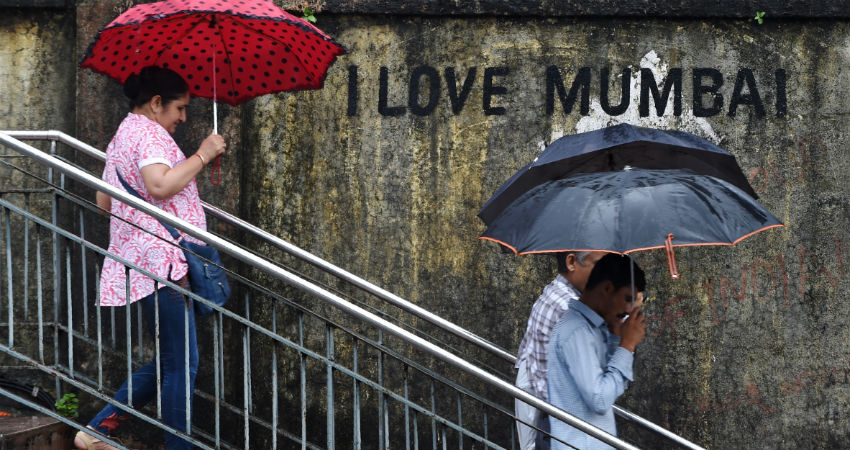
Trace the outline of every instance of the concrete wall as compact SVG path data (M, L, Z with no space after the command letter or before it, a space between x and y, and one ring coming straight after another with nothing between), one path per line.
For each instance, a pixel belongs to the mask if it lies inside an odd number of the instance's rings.
M605 8L583 11L537 8L523 14L523 2L508 2L504 9L486 2L476 10L441 9L437 3L398 3L324 2L317 24L350 50L331 68L323 91L269 95L221 112L220 123L234 153L225 160L225 189L202 184L203 197L509 349L517 349L532 302L554 274L554 262L545 256L511 257L492 244L475 240L485 227L474 214L502 182L560 136L623 122L691 131L733 152L765 205L788 226L753 237L736 247L677 250L681 280L671 282L661 251L636 255L650 276L649 332L637 355L636 380L620 404L709 448L847 448L850 444L850 365L847 330L850 239L848 228L848 108L844 99L850 79L850 25L839 5L827 19L798 4L770 9L763 26L751 21L751 5L694 5L693 16L652 3L647 11L664 17L640 17L640 11L602 17ZM0 64L0 110L20 113L0 116L0 128L60 128L103 148L126 111L117 86L101 76L74 67L97 30L130 4L116 1L80 1L64 10L4 9L0 58L29 54L14 65ZM641 68L660 82L682 74L681 112L677 114L672 101L660 115L651 103L648 117L640 114ZM178 133L178 141L191 153L209 129L209 102L200 99L192 104L193 122ZM568 111L553 88L556 75L568 90L578 74L589 74L589 97L584 111L579 98ZM23 99L8 81L40 85ZM655 442L630 427L622 434L644 445ZM608 99L601 98L603 70L610 74ZM706 90L695 99L695 73ZM723 82L712 94L712 76ZM622 102L622 85L630 91Z

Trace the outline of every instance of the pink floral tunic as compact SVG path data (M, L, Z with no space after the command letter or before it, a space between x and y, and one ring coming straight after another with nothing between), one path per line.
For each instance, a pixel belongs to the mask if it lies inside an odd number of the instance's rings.
M141 177L141 168L153 164L165 164L173 168L187 159L166 129L157 123L142 115L130 113L122 122L106 151L107 158L102 180L123 190L116 174L116 168L126 182L150 203L205 230L206 222L194 179L182 190L166 200L156 200L147 191ZM110 223L109 252L160 277L178 280L187 274L187 265L181 248L173 244L174 239L158 220L112 198L110 211L116 216L126 219L130 224L112 216ZM120 306L128 303L125 265L107 256L104 261L100 279L100 306ZM129 303L153 294L155 288L154 280L130 269ZM146 233L130 223L152 232L157 236ZM204 244L189 236L184 236L189 241Z

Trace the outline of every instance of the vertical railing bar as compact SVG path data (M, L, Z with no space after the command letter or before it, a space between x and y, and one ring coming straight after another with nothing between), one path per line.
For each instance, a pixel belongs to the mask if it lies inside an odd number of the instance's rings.
M437 450L437 440L436 419L435 421L436 413L435 388L435 383L432 378L430 381L430 395L432 414L431 418L432 438L432 449Z
M446 426L441 424L440 428L441 430L442 446L442 450L447 450L447 428Z
M143 349L144 349L143 340L143 321L142 317L143 315L142 306L141 302L133 302L136 306L136 314L137 346L137 361L142 362L144 358Z
M117 346L116 327L116 308L109 308L110 313L111 341L111 346L114 350Z
M218 332L218 336L219 344L218 348L219 354L219 371L220 375L219 380L220 384L219 389L221 401L225 401L226 391L224 387L225 370L224 361L224 329L223 331L224 318L223 313L217 312L218 317L217 326L219 327Z
M413 426L414 446L414 450L419 450L419 446L418 421L418 414L415 410L413 413Z
M457 400L458 422L457 424L460 430L458 432L459 445L458 449L463 450L463 434L462 429L463 431L462 412L462 396L459 392L457 395Z
M43 297L42 264L41 249L42 245L41 236L41 230L40 226L36 225L36 261L37 291L37 309L38 331L38 335L39 361L43 364L45 363L44 354L43 305Z
M154 355L156 374L156 408L157 418L161 420L162 418L162 390L161 361L160 322L159 311L160 307L159 302L159 292L160 286L159 281L155 279L154 282L154 336Z
M329 362L326 366L327 400L326 408L327 426L327 450L334 450L335 441L334 428L335 430L334 415L333 378L333 369L330 363L334 361L334 338L333 329L330 323L326 322L326 347L327 357Z
M306 417L307 409L306 402L306 360L303 352L299 352L300 370L300 402L301 424L301 430L302 450L306 450L307 446L307 430ZM299 346L303 349L304 347L303 320L303 312L299 311L298 314L298 324Z
M66 247L66 274L65 278L66 282L66 287L67 325L68 333L67 337L68 353L68 368L70 377L74 379L74 359L73 332L74 334L73 323L72 284L71 267L71 246L69 242Z
M390 449L390 440L389 417L389 396L383 396L383 414L384 434L386 446L387 449Z
M405 442L405 450L410 450L410 409L408 404L409 398L409 367L406 363L403 367L403 393L405 401L404 406Z
M383 410L384 406L383 395L383 368L384 354L381 349L383 345L383 333L381 329L379 329L377 342L378 346L377 377L380 388L378 394L378 423L379 431L378 435L379 439L379 450L387 450L388 446L387 443L388 439L385 435L384 414Z
M489 442L488 431L488 414L486 410L483 413L483 434L485 442L484 445L485 445L485 449L490 447L488 443L486 442Z
M60 360L59 347L59 310L61 290L61 255L59 238L59 234L55 231L58 227L58 195L54 189L51 196L51 223L54 227L52 233L52 242L53 252L52 256L53 278L53 310L54 308L53 330L54 364L58 365ZM55 181L55 176L53 168L51 166L48 170L48 180L52 185ZM50 152L51 156L56 156L56 141L51 141L50 146ZM61 393L61 385L58 378L55 380L57 396Z
M125 322L126 328L125 332L126 344L127 378L128 405L133 408L133 398L132 355L132 337L131 302L131 293L130 268L125 265L125 310Z
M87 270L86 245L81 245L81 266L82 284L83 326L84 334L87 338L89 335L88 303ZM84 210L80 208L80 238L85 242L85 223ZM25 287L27 285L25 281Z
M516 427L512 425L511 430L511 450L515 450L516 446L517 437L515 434Z
M214 315L213 331L214 359L214 372L215 408L214 412L215 430L215 449L221 449L220 430L220 398L221 394L220 375L220 356L219 327L218 323L222 320L221 313L217 312Z
M277 450L278 410L278 384L277 361L277 353L278 345L272 343L272 427L272 450ZM277 302L272 302L272 333L277 334L276 318L277 316Z
M100 281L99 277L95 277L95 290L98 294L98 298L96 306L97 336L97 351L98 355L97 359L98 375L98 389L103 390L103 361L102 357L103 353L102 324L102 307L99 303ZM100 273L100 267L96 264L96 272Z
M354 410L353 415L353 450L361 450L362 442L360 423L360 387L357 377L353 377L353 406ZM355 337L353 341L353 371L355 375L358 374L358 344L359 340Z
M250 398L248 376L243 376L243 410L244 444L243 448L247 450L250 448L249 439L249 427L250 423L249 416L249 408ZM248 343L247 339L248 327L243 325L242 337L243 349L243 374L247 375L249 368Z
M24 225L24 267L23 296L24 320L28 320L28 306L30 286L29 281L29 230L30 222L27 216L23 215ZM30 193L24 193L25 205L25 211L29 213L30 211Z
M246 373L245 377L248 384L248 392L252 393L251 360L250 356L247 360ZM251 298L250 292L245 294L245 316L246 320L250 321L250 304ZM252 349L251 340L251 329L249 326L246 330L247 349ZM253 399L251 394L247 398L247 407L249 413L253 413Z
M185 407L186 433L191 436L192 433L191 410L193 394L191 386L190 363L190 329L189 331L190 314L194 314L191 304L186 297L183 297L184 315L184 379Z
M6 251L7 285L8 307L8 344L11 349L14 345L14 309L13 286L12 254L11 231L11 211L4 207L5 232L6 244Z

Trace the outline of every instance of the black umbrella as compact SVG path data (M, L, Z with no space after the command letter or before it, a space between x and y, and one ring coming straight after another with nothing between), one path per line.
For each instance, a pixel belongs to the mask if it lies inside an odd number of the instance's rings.
M521 196L497 216L480 238L500 243L518 254L563 252L568 251L605 251L625 254L640 250L667 248L673 275L675 266L672 251L673 246L732 245L756 233L770 228L783 226L781 222L745 192L727 182L711 176L701 175L685 170L650 170L634 168L620 171L586 174L543 183Z
M645 169L689 169L698 174L713 176L724 180L741 189L754 198L759 198L751 187L733 155L722 148L702 138L686 132L638 127L627 124L621 124L602 129L563 137L550 144L534 161L521 169L499 188L480 210L478 216L488 225L498 216L501 211L525 192L546 181L568 177L577 174L622 170L625 166L639 167Z

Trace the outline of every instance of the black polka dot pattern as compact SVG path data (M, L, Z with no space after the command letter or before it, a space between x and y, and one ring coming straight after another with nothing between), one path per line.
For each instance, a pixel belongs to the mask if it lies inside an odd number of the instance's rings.
M267 0L172 0L134 6L102 29L80 65L103 73L123 83L130 74L138 72L143 66L154 64L175 70L187 80L192 96L214 98L234 106L254 97L275 92L321 88L328 68L346 50L323 32L305 20L291 15Z

